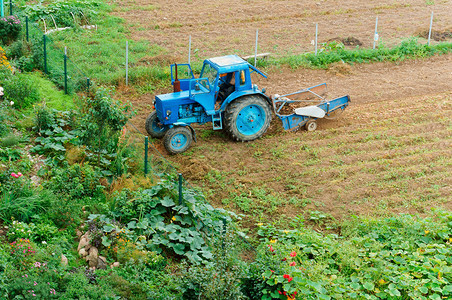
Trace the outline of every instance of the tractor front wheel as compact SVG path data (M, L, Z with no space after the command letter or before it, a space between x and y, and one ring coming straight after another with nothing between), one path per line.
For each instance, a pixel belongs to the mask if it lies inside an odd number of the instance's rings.
M173 127L168 130L164 136L163 140L166 150L171 154L178 154L183 152L187 150L190 146L193 140L193 136L191 130L187 127L176 126L178 127Z
M151 137L156 138L162 138L165 134L168 129L168 127L166 126L161 124L157 116L157 113L154 109L148 116L145 123L145 128L147 132Z
M225 127L234 140L245 142L254 140L262 136L266 132L270 125L271 117L271 108L267 101L262 97L255 95L251 95L242 97L236 100L229 105L225 113Z

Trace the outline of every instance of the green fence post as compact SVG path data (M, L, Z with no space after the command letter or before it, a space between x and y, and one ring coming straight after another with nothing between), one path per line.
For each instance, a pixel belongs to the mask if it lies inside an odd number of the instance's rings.
M28 43L29 41L29 20L27 15L26 17L26 39Z
M4 1L2 0L0 0L0 17L4 17Z
M145 139L145 150L144 167L144 171L146 177L148 173L148 136L146 136Z
M223 232L222 247L223 253L225 249L225 238L227 230L227 223L225 218L222 219L223 225Z
M87 78L87 93L89 93L90 85L90 80L91 79Z
M182 205L183 196L182 191L182 175L181 173L178 174L179 176L178 175L179 179L179 190L178 188L179 194L179 205Z
M67 47L65 47L64 56L64 91L66 95L68 94L67 79L68 75L67 74Z
M47 65L47 58L46 41L46 36L44 33L43 38L43 44L44 56L43 54L44 58L44 73L47 74L48 74Z

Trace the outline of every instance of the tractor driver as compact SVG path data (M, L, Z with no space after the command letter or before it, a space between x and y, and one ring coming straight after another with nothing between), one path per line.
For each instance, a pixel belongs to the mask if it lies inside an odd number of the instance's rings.
M228 73L220 74L220 82L218 95L217 100L220 104L235 90L235 79L234 72L230 72L232 73Z

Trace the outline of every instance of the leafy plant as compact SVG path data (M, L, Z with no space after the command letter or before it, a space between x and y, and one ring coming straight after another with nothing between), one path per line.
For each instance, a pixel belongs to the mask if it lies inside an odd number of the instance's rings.
M159 253L165 250L169 250L179 256L184 256L195 263L203 260L212 258L212 254L204 239L203 231L212 234L221 234L223 220L231 220L224 210L215 209L201 200L194 191L187 189L183 191L184 198L183 203L178 204L178 195L174 185L169 178L149 189L132 192L125 189L113 199L114 207L108 216L102 215L92 215L88 218L92 221L99 221L103 224L102 229L103 233L101 242L104 247L115 248L117 239L122 238L134 242L139 249L147 249Z
M0 40L3 44L7 44L13 41L18 37L21 30L21 23L17 16L11 15L12 16L8 16L0 18Z
M22 109L29 107L34 103L38 101L40 97L39 92L33 77L26 74L18 74L8 78L1 83L4 89L4 95L5 99L12 102L13 106L17 108Z
M130 105L125 105L112 98L109 90L105 88L98 88L93 96L84 99L84 105L81 112L81 121L79 135L82 143L88 146L93 151L97 152L97 165L100 164L102 153L112 153L116 152L118 144L118 140L122 129L125 125L132 114Z

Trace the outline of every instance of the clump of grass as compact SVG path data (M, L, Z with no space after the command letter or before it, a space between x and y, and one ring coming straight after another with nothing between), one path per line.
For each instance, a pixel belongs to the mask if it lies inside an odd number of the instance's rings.
M314 53L308 53L296 55L292 55L279 58L274 58L266 60L261 60L257 63L261 68L273 65L287 65L293 68L303 67L325 69L332 64L338 62L351 63L363 63L387 61L402 61L406 59L429 57L438 54L444 54L452 52L452 43L449 42L432 45L420 44L416 38L411 38L400 42L402 43L392 48L383 46L377 49L365 49L357 47L356 49L348 49L336 46L330 49L328 43L324 51L320 51L316 56Z

